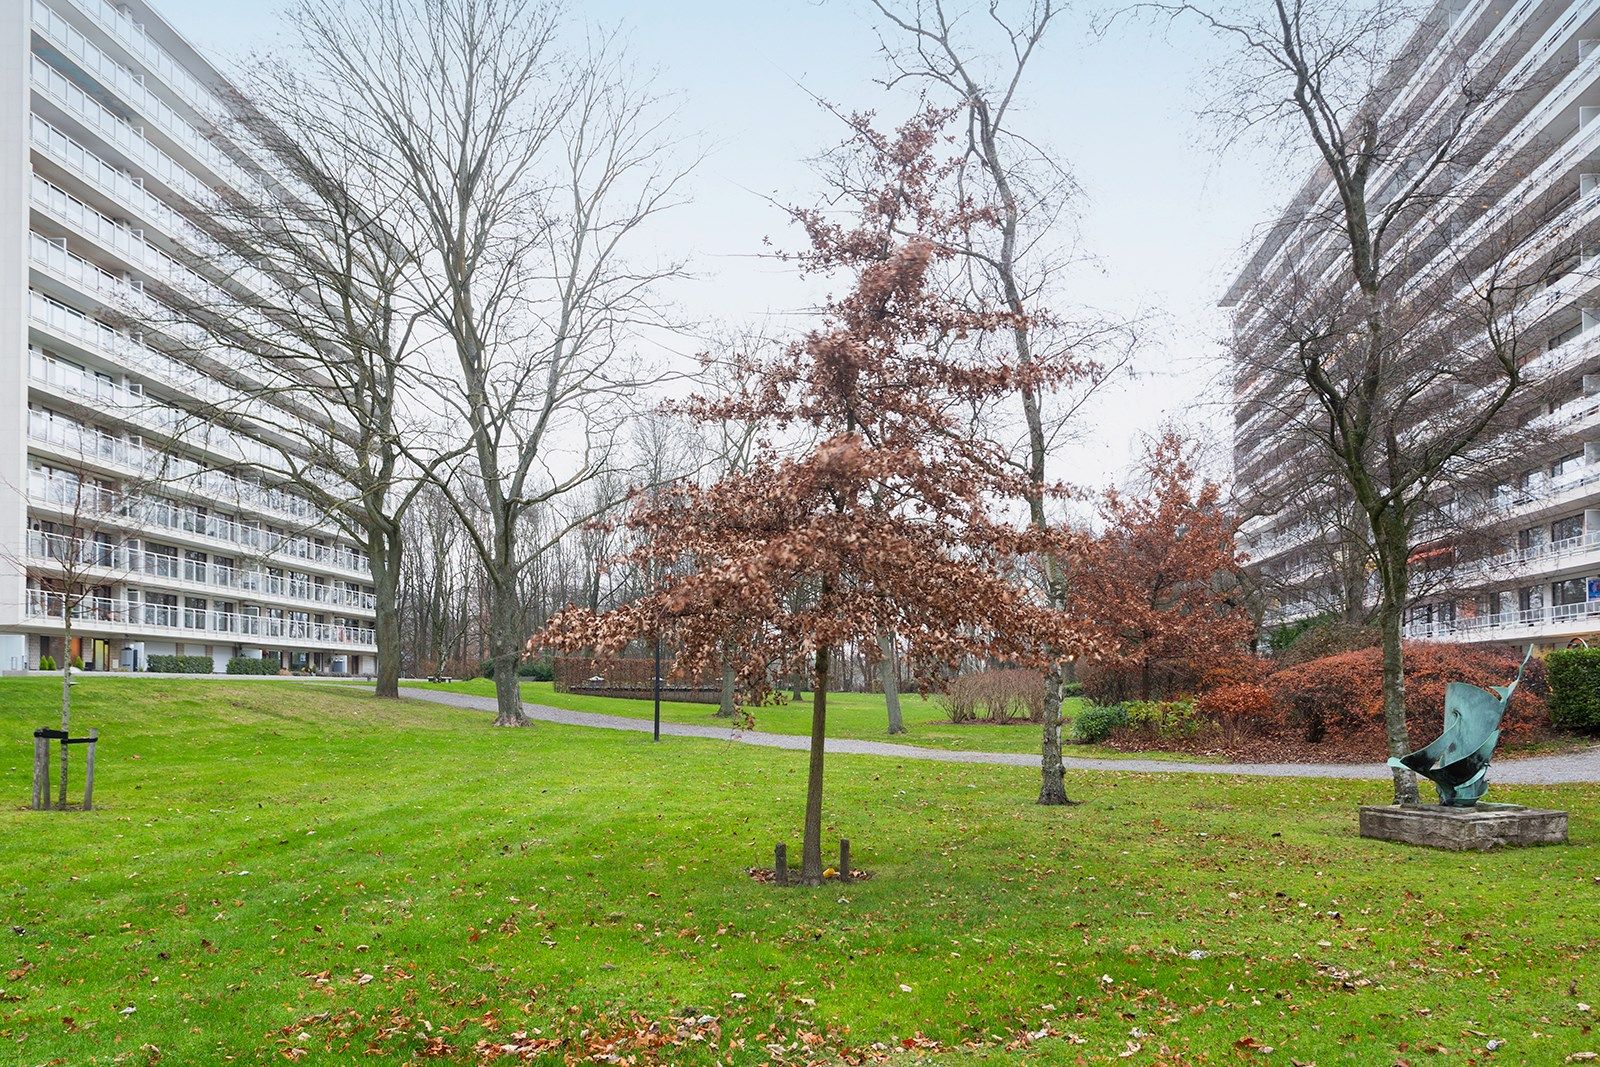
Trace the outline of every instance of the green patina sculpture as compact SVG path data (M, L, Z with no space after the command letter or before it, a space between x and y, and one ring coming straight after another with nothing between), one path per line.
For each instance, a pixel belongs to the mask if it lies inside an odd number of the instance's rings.
M1500 736L1500 723L1534 649L1531 644L1514 680L1507 686L1486 689L1463 682L1450 682L1446 690L1444 731L1439 738L1424 748L1401 757L1387 760L1390 767L1409 770L1432 780L1437 786L1441 805L1467 807L1474 806L1487 790L1486 774L1494 748Z

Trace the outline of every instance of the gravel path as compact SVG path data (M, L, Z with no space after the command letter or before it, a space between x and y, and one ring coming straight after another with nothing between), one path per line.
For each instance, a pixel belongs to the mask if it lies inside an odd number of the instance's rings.
M1387 779L1390 770L1382 764L1222 763L1195 763L1142 759L1098 759L1067 757L1062 760L1068 770L1119 771L1361 779ZM1504 784L1551 784L1600 782L1600 746L1570 753L1509 760L1494 764L1493 781ZM1038 754L944 750L883 741L829 738L828 752L954 763L975 763L1038 767ZM662 735L703 738L780 749L807 750L808 737L722 727L663 722ZM525 712L535 720L596 728L649 733L653 727L649 719L576 711L524 703ZM495 711L495 699L446 691L404 687L403 696L475 710Z

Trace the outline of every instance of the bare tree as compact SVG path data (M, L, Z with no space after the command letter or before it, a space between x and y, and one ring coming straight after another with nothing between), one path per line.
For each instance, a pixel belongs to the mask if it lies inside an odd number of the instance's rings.
M443 674L452 669L461 672L468 666L466 646L474 614L468 561L463 553L460 518L437 486L428 483L402 518L402 537L409 547L402 560L402 576L398 600L403 642L410 668L417 673Z
M1076 256L1070 247L1068 209L1076 185L1065 168L1024 133L1015 115L1028 71L1044 39L1066 8L1053 0L1034 0L1009 6L996 0L972 5L934 0L869 0L881 21L882 50L891 72L885 83L934 90L965 117L965 166L959 173L959 195L991 207L1001 224L963 249L962 276L979 303L995 301L1011 315L1010 343L1023 373L1012 398L1018 410L1010 419L990 410L974 421L988 427L1021 424L1018 439L1009 442L1009 461L1032 485L1027 502L1030 523L1043 530L1060 519L1049 512L1061 447L1071 436L1075 416L1098 387L1127 365L1133 347L1131 325L1083 310L1070 314L1063 289ZM1063 779L1060 712L1069 661L1065 651L1046 672L1039 804L1068 804ZM1061 560L1046 559L1042 571L1043 595L1057 609L1068 604L1068 569ZM1036 380L1027 371L1038 366L1054 369Z
M1401 629L1414 587L1413 552L1441 534L1428 512L1448 509L1462 487L1493 459L1495 437L1525 416L1524 399L1551 381L1529 359L1550 331L1548 289L1576 269L1579 235L1570 224L1575 189L1521 190L1526 164L1549 146L1503 144L1496 127L1531 103L1543 74L1523 73L1504 52L1478 53L1472 36L1453 32L1449 10L1382 3L1310 3L1276 0L1266 9L1186 4L1168 10L1194 14L1239 47L1228 59L1219 117L1231 131L1273 130L1315 147L1318 169L1236 285L1235 361L1241 395L1269 396L1277 410L1262 417L1265 440L1289 451L1280 460L1291 465L1298 436L1309 435L1365 519L1377 574L1377 614L1383 650L1384 717L1390 753L1408 750ZM1416 800L1415 777L1395 771L1396 801Z
M189 358L210 359L226 369L239 388L198 415L204 419L242 423L275 454L274 465L311 504L318 523L329 522L360 545L371 567L377 651L376 693L397 698L401 661L397 601L404 545L404 513L425 481L404 454L422 427L415 398L421 317L430 309L418 288L419 255L400 201L405 191L394 182L360 118L360 99L325 73L283 59L262 64L247 94L234 99L235 141L256 148L251 188L227 191L190 212L190 220L204 237L182 260L196 283L163 293L164 304L192 328L172 333L190 338ZM301 53L317 47L304 20L296 22ZM211 285L203 277L220 269L227 275Z
M600 38L576 53L562 47L560 10L541 0L302 0L295 13L321 77L350 94L349 121L388 162L411 210L426 302L447 351L428 378L446 432L428 455L460 449L483 507L477 515L452 491L445 495L457 507L488 590L488 654L494 665L500 725L525 725L515 670L526 636L519 590L524 569L582 521L542 526L540 538L522 538L524 524L614 466L612 441L642 381L629 356L644 333L669 326L657 302L657 284L679 272L676 264L641 264L627 258L640 230L675 202L682 173L668 167L664 115L649 90L635 85L615 40ZM447 490L462 480L438 467L432 478Z

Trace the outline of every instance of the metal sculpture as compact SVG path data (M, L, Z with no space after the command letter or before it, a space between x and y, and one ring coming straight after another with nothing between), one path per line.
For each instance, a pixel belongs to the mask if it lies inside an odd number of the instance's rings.
M1437 787L1441 806L1472 807L1487 791L1486 771L1500 735L1499 726L1513 694L1521 680L1533 650L1530 645L1516 676L1509 685L1486 689L1464 682L1450 682L1446 689L1444 730L1439 738L1424 748L1401 757L1388 759L1389 766L1412 771L1433 781Z

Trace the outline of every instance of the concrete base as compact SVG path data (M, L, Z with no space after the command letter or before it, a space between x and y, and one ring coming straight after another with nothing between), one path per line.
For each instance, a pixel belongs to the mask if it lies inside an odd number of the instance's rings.
M1360 807L1360 836L1450 850L1489 850L1494 848L1567 843L1568 814L1563 811L1532 809L1512 804L1480 803L1472 807L1448 807L1440 805L1375 805Z

